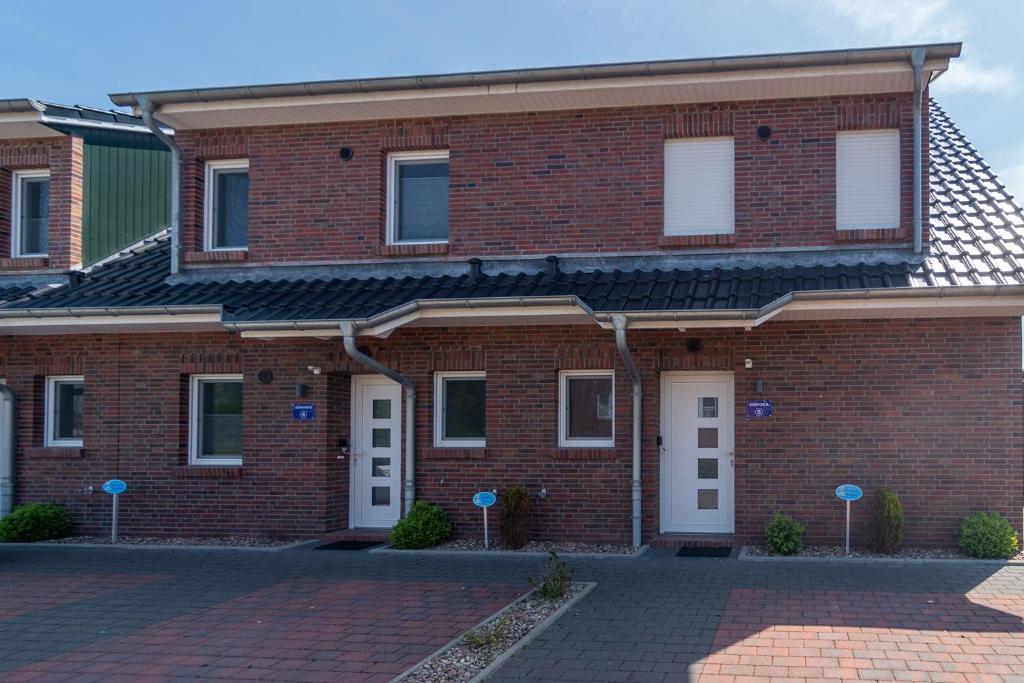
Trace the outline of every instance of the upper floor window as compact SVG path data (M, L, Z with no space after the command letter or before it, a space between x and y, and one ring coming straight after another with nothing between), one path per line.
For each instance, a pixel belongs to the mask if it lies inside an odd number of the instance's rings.
M409 243L445 243L448 239L449 172L449 156L447 151L426 151L391 153L388 158L386 219L388 244Z
M732 137L667 139L664 149L664 231L666 236L680 236L734 233L734 142Z
M12 257L46 256L48 252L48 228L50 172L46 169L18 171L13 174Z
M900 223L900 149L899 131L895 129L844 131L837 133L836 154L836 165L837 229L842 230L898 228Z
M240 465L242 461L243 380L241 375L193 375L190 379L190 463L200 465Z
M82 376L48 376L46 380L45 409L45 445L59 447L83 447L83 409L84 381Z
M239 160L222 160L206 162L205 183L204 249L208 251L246 249L248 245L248 206L249 184L249 163L247 159Z

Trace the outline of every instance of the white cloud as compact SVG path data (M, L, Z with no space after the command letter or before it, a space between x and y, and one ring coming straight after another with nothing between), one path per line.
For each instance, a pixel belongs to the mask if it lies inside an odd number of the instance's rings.
M983 67L971 62L953 60L950 65L949 71L936 81L933 91L947 93L958 93L968 91L991 92L1014 92L1018 85L1016 72L1008 67Z
M1024 163L1022 163L996 172L999 179L1006 187L1009 194L1013 195L1018 206L1021 206L1024 201Z

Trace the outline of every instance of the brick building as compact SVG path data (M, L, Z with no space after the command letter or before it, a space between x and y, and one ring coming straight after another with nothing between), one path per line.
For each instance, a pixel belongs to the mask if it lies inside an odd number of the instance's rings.
M173 127L180 179L179 212L168 229L56 286L18 294L0 308L0 372L17 398L16 500L52 500L70 507L82 532L105 529L108 502L88 490L114 475L128 482L121 522L128 533L321 535L346 528L388 528L415 499L434 501L450 512L458 535L480 533L471 493L521 484L534 496L533 533L537 538L644 543L740 543L758 539L771 512L779 508L806 523L810 541L836 541L842 528L836 485L857 482L871 499L882 484L903 496L911 544L951 544L961 516L978 509L995 509L1019 526L1024 499L1020 317L1024 309L1024 217L986 165L926 91L959 53L959 43L897 48L113 95L112 100ZM862 533L869 506L861 504L853 521Z

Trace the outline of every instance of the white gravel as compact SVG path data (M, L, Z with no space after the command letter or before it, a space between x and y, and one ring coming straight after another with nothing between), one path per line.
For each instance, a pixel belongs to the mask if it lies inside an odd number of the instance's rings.
M279 539L257 536L174 537L132 536L119 536L118 544L125 545L165 545L198 546L253 547L278 547L291 545L301 541L296 539ZM110 544L110 536L101 536L79 535L46 541L41 543L62 544Z
M474 630L490 633L496 624L502 623L500 639L481 647L473 647L462 639L421 666L403 680L430 683L466 682L471 679L504 652L525 636L541 622L584 588L584 584L573 584L565 598L553 601L532 597L518 603L490 622Z
M959 548L947 547L906 547L893 554L888 555L868 550L851 548L850 557L863 558L913 559L976 559L964 553ZM793 556L800 557L838 558L846 556L844 547L840 546L809 545L803 547L801 551ZM749 545L745 547L749 555L767 556L772 555L765 546ZM1010 559L1024 559L1024 551Z
M634 553L633 548L629 545L580 543L574 542L562 542L530 541L522 548L508 549L495 542L490 543L490 551L499 550L505 552L539 552L546 553L555 552L559 554L574 553L617 554L622 555ZM433 550L462 551L484 551L483 541L479 539L460 539L445 542L431 548Z

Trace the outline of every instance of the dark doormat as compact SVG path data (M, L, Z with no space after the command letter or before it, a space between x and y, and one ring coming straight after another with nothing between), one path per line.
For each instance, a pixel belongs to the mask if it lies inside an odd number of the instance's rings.
M703 557L724 558L730 556L733 549L729 547L685 547L679 549L675 556L680 557Z
M373 541L345 540L317 546L316 549L337 550L360 551L376 546L383 545L384 541Z

